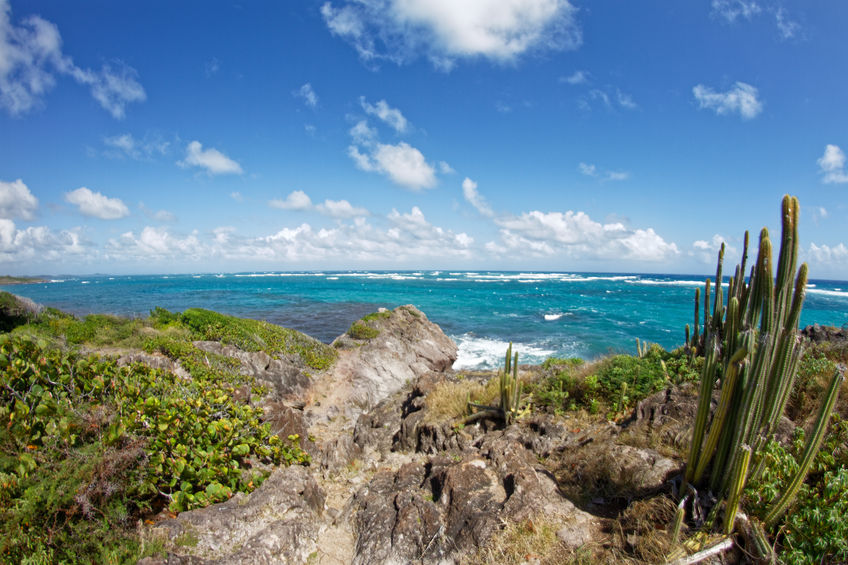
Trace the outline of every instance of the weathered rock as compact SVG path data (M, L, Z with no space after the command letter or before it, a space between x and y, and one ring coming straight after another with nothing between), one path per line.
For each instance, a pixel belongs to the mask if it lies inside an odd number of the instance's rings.
M43 310L43 306L34 302L31 299L6 292L0 292L0 332L8 332L20 325L25 324L34 318Z
M818 324L814 324L803 328L799 333L808 339L813 343L830 342L840 344L848 342L848 326L843 326L839 328L831 326L822 326Z
M183 379L188 380L192 379L189 372L185 370L179 362L157 353L148 353L140 351L133 351L124 353L118 357L117 364L121 366L129 365L135 363L141 363L155 369L170 372Z
M200 349L207 352L225 356L238 360L241 365L239 372L244 375L253 377L259 380L271 383L278 398L292 397L302 394L311 384L310 377L304 373L305 366L301 360L294 356L288 356L282 355L278 358L272 357L263 351L249 352L233 346L223 344L217 341L195 341L194 345Z
M442 456L429 457L424 463L409 463L396 472L380 472L355 497L357 544L354 564L399 563L435 563L473 553L481 548L508 520L521 521L542 516L558 524L562 541L570 547L577 547L597 537L600 530L600 520L577 508L560 494L554 479L537 464L534 455L525 449L517 437L521 433L512 429L488 433L459 460Z
M457 345L436 325L429 321L423 313L412 305L398 307L385 316L370 320L368 325L380 333L371 339L356 340L346 334L340 337L332 344L340 350L340 358L329 371L330 379L339 384L345 383L350 387L347 407L350 415L370 410L382 400L426 373L445 371L451 367L457 356Z
M294 466L276 470L257 490L248 495L239 493L227 502L180 514L177 518L161 522L147 534L165 539L168 554L166 563L243 564L304 563L316 547L316 539L319 533L319 521L324 503L324 493L305 467Z

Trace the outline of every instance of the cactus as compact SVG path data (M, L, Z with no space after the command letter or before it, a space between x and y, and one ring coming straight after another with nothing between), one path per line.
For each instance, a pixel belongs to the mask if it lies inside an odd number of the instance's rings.
M481 418L491 417L503 420L505 425L510 425L519 414L522 391L522 385L518 378L518 352L512 353L512 343L510 343L506 352L504 370L499 373L499 403L497 407L475 404L467 400L467 405L470 415L466 417L465 424ZM479 412L474 412L475 408Z
M752 469L749 464L773 434L782 415L794 383L798 364L803 351L796 334L808 275L806 263L797 268L799 204L796 198L785 196L782 203L782 234L775 279L773 275L772 247L767 228L761 231L757 259L747 283L744 278L747 259L749 235L745 233L742 259L728 285L726 308L722 288L724 244L719 252L712 312L710 308L711 281L707 279L705 287L703 332L698 336L699 292L695 301L695 324L690 348L703 351L705 358L701 379L700 396L684 481L699 484L707 482L714 495L726 502L725 529L732 528L739 496L748 480L761 475L765 463L761 459ZM837 373L805 452L805 461L815 455L830 416L841 376ZM787 490L768 510L766 522L772 522L789 506L808 469L803 465ZM722 383L719 404L707 429L712 393L718 380Z

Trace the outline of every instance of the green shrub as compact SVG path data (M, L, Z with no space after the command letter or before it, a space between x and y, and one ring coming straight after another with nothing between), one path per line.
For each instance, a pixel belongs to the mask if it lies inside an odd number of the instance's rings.
M848 422L834 414L830 429L808 475L790 511L771 530L779 545L781 562L792 565L848 562L848 453ZM804 449L805 442L803 429L798 428L792 445L785 448L775 441L769 442L759 457L766 458L766 465L759 479L750 483L746 489L747 509L756 516L763 517L770 503L784 491L799 466L798 462Z
M268 425L260 423L261 410L237 399L236 389L250 384L233 371L212 369L222 359L200 360L198 350L189 344L163 338L153 345L178 357L193 375L190 380L140 364L120 368L113 359L94 356L82 357L21 336L0 335L0 562L125 562L139 557L133 527L140 516L164 505L177 512L228 499L235 491L250 492L264 480L266 472L257 471L256 464L306 463L309 456L295 445L296 436L287 442L270 434Z
M203 309L192 308L185 311L180 318L181 322L193 332L196 339L213 340L232 345L247 351L264 351L272 355L299 355L309 367L319 370L329 367L335 360L337 354L333 348L299 332L263 321L238 318Z
M352 324L347 333L353 338L363 340L372 339L378 336L380 332L376 329L369 326L362 322L357 321Z
M692 360L681 350L670 353L653 344L643 356L617 355L588 364L579 359L548 358L541 366L546 375L536 385L533 395L539 406L546 406L556 411L585 409L593 413L605 408L615 415L633 407L635 403L673 383L677 383L697 379L699 360Z

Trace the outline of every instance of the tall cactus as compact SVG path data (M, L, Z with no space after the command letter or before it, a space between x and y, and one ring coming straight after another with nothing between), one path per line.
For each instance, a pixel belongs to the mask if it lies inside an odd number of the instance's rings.
M695 326L690 347L703 350L705 360L701 378L700 397L685 476L686 483L707 484L716 496L727 503L726 512L734 514L739 494L747 481L762 474L764 462L748 467L749 457L758 453L773 434L783 413L794 383L803 347L797 336L797 329L807 281L807 264L797 267L799 203L797 199L786 195L782 203L782 235L775 279L773 275L772 247L767 229L761 230L757 260L747 282L744 277L748 250L748 235L746 231L742 259L728 285L727 306L724 305L721 279L724 245L719 253L713 308L710 313L710 280L705 281L703 333L698 337L698 292L696 296ZM807 447L807 454L814 455L829 418L842 375L838 372L832 381L827 398ZM796 489L776 500L767 512L768 520L772 521L791 504ZM707 431L713 389L720 379L721 386L719 402ZM800 485L807 470L803 465L791 484ZM725 516L726 528L733 524L733 515Z

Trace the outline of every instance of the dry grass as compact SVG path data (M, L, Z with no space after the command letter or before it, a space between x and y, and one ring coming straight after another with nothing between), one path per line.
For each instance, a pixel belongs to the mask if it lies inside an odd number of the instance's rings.
M621 537L620 542L622 546L627 548L635 557L649 563L661 563L665 561L672 548L670 531L676 510L676 505L670 497L662 495L651 498L636 501L622 512L618 521L620 528L617 533Z
M473 380L461 380L459 381L444 381L438 384L426 397L426 419L431 422L439 422L458 419L468 414L467 403L469 399L473 402L482 403L488 402L498 394L497 382L493 380L495 385L492 396L491 381L485 385Z
M517 565L531 563L538 563L542 565L583 565L621 562L605 552L601 546L594 547L584 546L577 550L570 549L557 538L556 533L560 525L543 517L536 520L528 520L520 523L510 522L500 531L493 536L475 553L461 560L461 565L495 564L504 565Z

